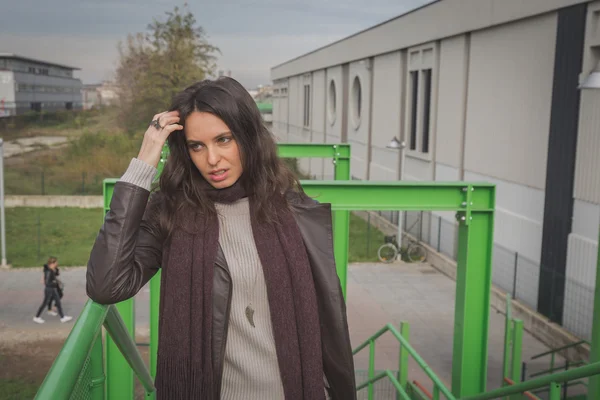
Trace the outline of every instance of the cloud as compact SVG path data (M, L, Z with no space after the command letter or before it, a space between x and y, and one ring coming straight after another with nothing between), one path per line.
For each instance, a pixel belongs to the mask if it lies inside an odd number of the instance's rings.
M201 0L190 2L190 8L200 26L206 29L209 42L219 47L222 53L219 57L218 69L228 70L244 84L249 87L270 82L270 68L376 24L430 1L426 0L372 0L366 4L363 0L252 0L225 0L215 1ZM35 0L7 1L2 6L3 22L0 26L0 51L76 66L82 69L78 74L85 83L94 83L110 77L116 67L118 57L117 42L125 39L128 33L145 32L148 24L155 18L162 19L175 5L182 6L185 1L153 0L55 0L49 3Z

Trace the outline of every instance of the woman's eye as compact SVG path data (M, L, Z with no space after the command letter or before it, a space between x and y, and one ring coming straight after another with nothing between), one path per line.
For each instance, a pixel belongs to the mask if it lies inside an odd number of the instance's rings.
M220 143L227 143L231 141L231 137L221 137L219 140Z
M192 144L189 146L193 151L197 151L201 149L202 147L202 145L200 144Z

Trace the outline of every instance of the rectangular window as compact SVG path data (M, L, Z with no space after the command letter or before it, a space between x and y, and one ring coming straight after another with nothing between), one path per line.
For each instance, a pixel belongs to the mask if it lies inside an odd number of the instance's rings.
M310 125L310 85L304 85L304 116L303 123L304 127L309 127Z
M410 136L410 150L417 150L417 126L418 104L418 97L419 71L410 71L411 83L411 101L410 105L411 109Z
M428 153L429 147L430 123L431 95L432 69L424 69L423 72L424 87L423 88L423 117L421 151L424 153Z

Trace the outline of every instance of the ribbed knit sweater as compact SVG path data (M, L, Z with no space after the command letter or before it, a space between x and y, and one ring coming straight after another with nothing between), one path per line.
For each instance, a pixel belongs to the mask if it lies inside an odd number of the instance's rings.
M221 390L221 400L283 400L284 396L271 322L266 285L261 264L253 238L251 225L248 199L242 199L232 204L215 204L219 215L219 242L223 250L231 276L233 290L224 360L224 367ZM145 188L149 190L157 169L137 159L133 159L121 180ZM246 309L249 304L253 310L253 327L246 315Z
M224 363L224 367L221 390L221 399L228 400L246 399L251 400L268 399L277 400L285 399L278 364L268 302L266 285L261 264L253 238L250 217L248 199L243 199L231 204L215 204L219 215L219 240L227 261L232 280L233 290ZM254 328L246 315L246 308L250 305L254 312L253 316Z

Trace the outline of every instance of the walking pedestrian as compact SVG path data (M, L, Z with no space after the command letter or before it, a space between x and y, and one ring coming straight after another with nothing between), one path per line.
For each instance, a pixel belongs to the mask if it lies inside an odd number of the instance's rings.
M33 318L34 322L41 324L45 322L40 316L45 308L49 306L53 300L55 304L62 323L72 320L71 316L64 315L62 308L61 301L58 293L59 283L57 278L58 272L58 261L55 257L51 257L48 263L48 267L44 273L44 282L45 286L44 293L44 299L36 314Z

